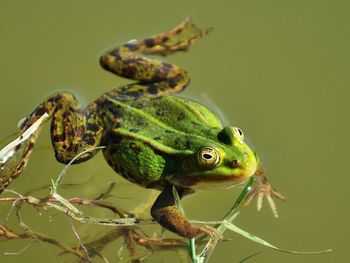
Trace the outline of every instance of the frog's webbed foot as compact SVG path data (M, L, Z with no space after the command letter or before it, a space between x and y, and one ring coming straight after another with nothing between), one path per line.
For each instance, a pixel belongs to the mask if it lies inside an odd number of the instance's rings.
M211 238L214 239L222 239L223 237L221 233L214 227L208 225L204 225L199 227L198 228L200 232L201 233L207 235Z
M213 28L200 28L193 23L193 22L190 16L170 31L165 33L161 33L153 36L149 38L145 39L141 42L144 47L143 49L143 53L166 55L173 53L177 51L183 51L187 49L191 45L210 32Z
M265 175L261 174L257 174L255 177L255 186L248 194L245 199L243 203L243 206L247 206L256 196L257 200L257 210L260 211L262 207L263 203L263 197L265 196L272 211L275 217L277 218L278 216L277 208L275 203L274 198L276 198L283 201L286 201L286 198L281 194L275 190L275 189L266 177Z

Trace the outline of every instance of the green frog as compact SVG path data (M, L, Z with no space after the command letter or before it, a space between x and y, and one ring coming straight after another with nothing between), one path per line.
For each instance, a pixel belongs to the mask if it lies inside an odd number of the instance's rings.
M133 40L109 50L100 57L100 64L104 69L119 76L137 81L107 92L85 107L81 107L74 95L68 92L59 92L49 97L20 123L21 132L25 131L45 114L52 118L51 127L51 139L57 161L66 164L70 162L79 154L88 149L104 146L102 150L104 158L112 169L128 180L143 187L156 189L162 191L151 208L151 215L163 227L183 237L191 238L203 233L210 234L214 233L209 227L193 225L177 207L173 193L174 186L180 197L193 193L196 189L213 188L217 187L226 188L240 184L258 172L260 165L259 158L245 142L242 130L236 127L223 127L214 112L202 104L196 101L172 95L183 91L189 82L189 74L178 66L153 58L146 57L141 54L160 55L164 56L179 51L183 51L211 30L198 28L190 19L186 19L169 32L158 34L142 40ZM249 196L249 200L256 195L263 193L269 196L279 196L261 174L261 182ZM74 160L74 164L84 162L92 158L100 149L96 149L80 155Z

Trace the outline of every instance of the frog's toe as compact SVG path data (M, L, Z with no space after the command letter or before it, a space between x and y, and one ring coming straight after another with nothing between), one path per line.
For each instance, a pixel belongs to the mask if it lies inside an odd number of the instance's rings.
M286 198L271 187L271 189L263 192L259 193L257 200L257 207L258 211L260 211L262 207L263 201L263 196L265 196L272 211L275 217L277 218L278 216L277 208L275 202L274 198L280 199L281 200L286 201Z
M267 179L265 176L261 177L262 176L257 176L256 180L257 184L246 197L243 203L243 206L247 206L254 198L257 198L257 210L260 211L262 207L263 203L263 197L265 196L272 211L275 217L277 218L278 216L277 208L274 199L278 199L286 202L286 198L281 194L274 189L272 185Z
M148 50L145 52L155 53L166 56L167 55L173 53L177 51L183 51L187 50L190 46L209 33L212 29L211 27L201 28L194 24L190 17L188 18L168 33L162 34L162 39L166 39L162 42Z

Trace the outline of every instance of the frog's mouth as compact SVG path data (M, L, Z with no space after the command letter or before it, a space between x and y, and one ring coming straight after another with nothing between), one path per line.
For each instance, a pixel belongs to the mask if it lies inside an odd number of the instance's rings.
M253 173L248 173L244 171L238 174L237 173L233 174L214 174L209 171L201 174L195 173L197 174L188 174L184 176L173 176L168 179L172 184L191 188L200 190L201 189L228 189L246 182L249 177L254 175L255 169Z

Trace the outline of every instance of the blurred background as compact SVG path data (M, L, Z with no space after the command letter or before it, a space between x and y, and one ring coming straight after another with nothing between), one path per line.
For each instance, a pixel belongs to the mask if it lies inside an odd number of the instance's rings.
M212 26L215 31L191 48L190 52L176 54L165 59L188 70L191 76L191 84L183 94L200 100L220 110L228 123L242 128L254 148L263 159L270 179L278 190L287 197L288 203L278 203L280 218L275 219L266 205L259 214L254 204L243 210L235 222L240 227L282 248L306 251L333 248L333 253L310 256L288 254L270 250L232 233L225 233L225 237L232 240L219 244L210 262L237 262L256 252L265 251L246 262L349 262L349 206L346 200L350 178L348 167L349 160L350 66L349 1L298 0L292 1L267 0L263 1L158 1L124 1L120 0L90 1L46 1L42 0L20 1L0 0L0 7L0 140L16 132L17 121L33 110L46 97L57 90L68 90L77 94L82 103L86 104L108 90L130 82L105 72L99 67L98 57L108 48L135 38L141 38L170 29L190 14L199 26ZM111 170L100 153L96 158L70 169L64 182L85 183L79 187L64 191L66 197L94 198L113 181L117 182L113 200L127 209L143 203L151 193L122 179ZM21 193L46 184L59 173L63 166L54 160L47 126L43 131L25 173L9 187ZM200 220L219 220L231 206L239 192L238 188L225 191L204 191L182 202L189 218ZM4 256L4 252L20 252L30 241L16 240L8 242L0 242L0 262L71 262L76 258L67 256L56 256L61 252L49 244L35 243L18 256ZM25 206L22 211L23 220L31 229L45 233L71 244L76 242L69 220L64 216L51 213L41 215L32 208ZM181 258L174 252L154 254L147 262L181 262ZM93 238L106 228L76 224L81 237ZM115 241L102 252L111 262L118 262L116 254L122 244ZM4 221L11 204L0 204L0 220ZM15 217L12 213L6 224L19 231Z

